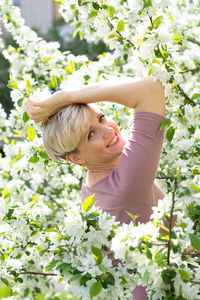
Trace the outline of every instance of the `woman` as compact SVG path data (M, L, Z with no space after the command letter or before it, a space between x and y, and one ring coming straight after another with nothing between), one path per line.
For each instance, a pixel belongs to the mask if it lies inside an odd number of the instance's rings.
M165 100L163 88L159 80L150 77L136 81L129 78L118 82L107 81L89 86L73 91L59 91L46 100L40 102L30 101L27 107L27 111L30 117L37 122L45 119L43 137L45 147L51 158L58 160L66 159L74 163L86 166L88 170L87 178L82 188L82 195L83 199L90 195L95 193L96 204L116 218L121 223L128 223L132 220L126 212L139 215L137 222L148 222L153 208L164 195L160 189L154 184L164 137L164 132L159 132L160 125L165 116ZM118 103L134 109L133 127L131 136L126 143L122 138L115 122L108 120L102 113L88 104L99 101L108 101ZM134 290L134 300L146 300L147 296L144 288L139 287ZM46 119L53 114L52 118Z

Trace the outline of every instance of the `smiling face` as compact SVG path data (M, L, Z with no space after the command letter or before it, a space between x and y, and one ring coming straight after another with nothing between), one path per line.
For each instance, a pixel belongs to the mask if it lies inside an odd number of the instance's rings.
M76 163L84 164L89 170L99 170L113 168L113 169L117 167L120 156L124 147L125 143L121 136L118 128L115 122L107 119L103 113L91 107L89 107L88 117L89 119L88 125L89 124L88 128L86 128L85 133L77 150L77 155L69 155L68 159ZM73 160L76 159L76 161Z

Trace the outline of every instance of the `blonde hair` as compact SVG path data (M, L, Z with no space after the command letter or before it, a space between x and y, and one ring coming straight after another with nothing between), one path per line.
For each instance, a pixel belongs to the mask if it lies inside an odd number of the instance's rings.
M72 104L62 109L44 122L43 133L43 143L46 150L49 156L52 160L59 161L66 160L66 155L70 153L77 153L77 148L80 142L83 135L86 131L88 127L88 122L89 106L85 104Z

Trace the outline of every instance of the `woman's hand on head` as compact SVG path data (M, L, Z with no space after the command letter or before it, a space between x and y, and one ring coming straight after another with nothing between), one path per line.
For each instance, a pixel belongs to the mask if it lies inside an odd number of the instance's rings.
M66 91L62 90L55 93L48 98L40 101L36 101L35 99L31 99L28 103L26 107L26 110L30 118L36 122L44 121L54 114L62 108L67 105L71 104L66 95Z
M30 100L27 105L26 108L26 110L30 118L31 119L35 121L36 123L38 122L45 121L53 113L51 107L50 103L46 100L41 101L41 102L33 100Z

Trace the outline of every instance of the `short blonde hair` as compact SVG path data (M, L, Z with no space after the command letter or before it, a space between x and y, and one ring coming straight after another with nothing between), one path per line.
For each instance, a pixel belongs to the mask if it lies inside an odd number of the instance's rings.
M43 143L46 150L48 154L51 159L57 161L61 161L66 160L66 155L70 153L76 153L82 137L86 131L88 127L89 106L85 104L72 104L62 109L44 122L43 133Z

